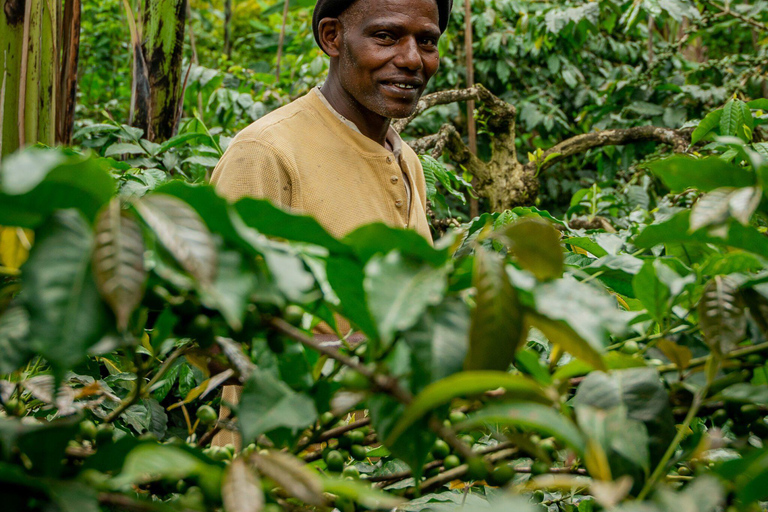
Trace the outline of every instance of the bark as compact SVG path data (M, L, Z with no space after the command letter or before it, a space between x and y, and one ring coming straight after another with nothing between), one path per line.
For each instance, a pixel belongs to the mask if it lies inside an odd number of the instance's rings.
M81 0L65 0L61 32L62 48L60 71L58 82L59 86L56 109L56 142L60 144L69 145L71 142L74 123L74 115L76 103L77 79L80 39L81 7Z
M473 37L473 28L471 16L472 12L471 7L471 0L465 0L464 4L465 8L465 36L466 72L466 87L470 88L475 85L474 76ZM474 115L475 105L475 99L470 99L467 103L467 130L469 149L473 154L477 155L477 138L476 123ZM470 216L474 218L479 214L479 208L478 199L473 196L470 199ZM476 186L475 182L472 186Z
M232 49L231 31L232 13L232 0L225 0L224 5L224 53L227 57L231 57Z
M134 83L132 124L144 130L146 139L153 141L163 141L175 135L178 123L178 107L182 93L182 56L187 7L186 0L144 0L141 21L141 32L136 31L136 36L132 33L134 52Z
M567 158L586 152L591 149L611 145L623 145L648 141L670 145L675 152L685 152L690 142L690 131L677 130L651 126L644 126L625 129L607 130L575 136L559 143L542 154L537 160L523 164L518 161L515 143L515 125L516 111L514 107L500 99L479 84L471 88L438 92L422 97L412 117L393 122L393 127L398 131L404 130L413 119L433 106L466 101L470 99L480 102L489 113L487 125L490 133L494 134L491 141L491 159L486 163L471 152L455 128L449 124L444 125L437 134L407 142L415 151L422 154L431 150L432 156L436 158L443 154L464 168L477 179L476 191L479 196L487 198L493 211L499 212L518 206L532 204L538 194L539 186L538 173Z
M281 30L280 32L278 46L276 60L276 77L278 81L280 79L280 75L283 51L289 11L290 4L290 0L285 0L283 9L282 18Z
M57 85L58 21L59 13L54 4L43 0L5 0L0 15L0 158L26 145L40 142L49 145L54 143L55 110Z

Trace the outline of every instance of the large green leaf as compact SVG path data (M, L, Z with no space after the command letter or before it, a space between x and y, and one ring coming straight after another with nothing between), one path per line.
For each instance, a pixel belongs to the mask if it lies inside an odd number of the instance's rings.
M530 312L525 315L526 325L536 328L543 333L552 344L558 346L576 358L582 360L592 368L599 369L605 369L606 367L601 355L602 349L594 346L580 335L565 321L555 320Z
M723 109L718 109L711 112L698 124L691 137L691 145L695 144L701 140L715 129L719 127L723 113Z
M675 277L670 275L667 279L661 280L658 274L663 273L673 274L675 272L658 260L648 260L633 280L633 286L636 296L654 319L661 323L668 314L669 301L671 294L669 287L666 283L669 279L673 279Z
M752 252L764 256L768 256L768 239L753 227L745 226L738 222L730 222L725 237L712 236L703 230L690 233L690 211L686 210L677 214L670 219L660 223L651 225L644 229L635 240L635 244L641 248L650 248L660 244L672 244L676 243L689 244L695 243L700 244L712 244L737 248Z
M509 225L501 230L501 234L509 246L511 252L521 267L533 273L537 279L542 281L562 277L564 264L563 251L560 241L560 232L547 222L536 218L524 218Z
M154 193L143 198L135 203L135 208L163 245L173 256L181 267L203 285L207 285L213 282L216 276L217 268L217 251L212 235L197 212L183 201L175 197L166 194Z
M436 249L423 237L413 230L394 228L381 223L374 223L359 227L344 237L343 241L352 248L362 262L367 262L374 254L386 254L397 249L401 254L417 261L422 261L434 266L439 266L445 263L449 257L448 248Z
M717 157L710 157L698 159L688 156L676 155L648 165L649 169L661 179L673 192L678 193L690 188L695 188L703 192L708 192L717 188L726 187L745 187L754 185L756 180L755 175L747 169L725 161Z
M127 328L129 317L142 300L147 273L144 267L144 242L141 229L131 213L121 207L119 199L115 198L99 214L95 229L95 243L92 262L98 288L105 301L109 304L116 316L118 328L123 331Z
M408 329L416 323L428 306L435 305L441 301L447 288L447 267L434 268L427 264L419 264L403 257L399 251L394 251L384 256L373 256L366 266L364 285L370 310L378 328L379 335L383 343L388 344L392 342L396 333Z
M387 442L391 443L399 437L408 427L431 411L457 397L477 395L487 391L502 388L508 392L510 399L521 401L529 401L547 404L551 404L552 400L546 390L533 380L521 375L514 375L499 371L468 371L451 376L427 386L421 393L417 395L399 419L397 424L387 438Z
M30 348L43 357L59 372L59 376L85 358L88 349L101 339L107 328L106 314L90 268L93 239L90 228L80 214L73 210L65 210L56 213L48 223L38 232L35 244L23 269L24 300L30 315Z
M411 377L411 392L418 392L433 382L447 377L462 370L468 347L469 308L460 298L448 297L439 305L428 309L414 328L404 333L404 341L410 346L412 363L414 370Z
M735 98L728 101L723 108L723 113L720 120L720 135L725 136L736 136L747 142L751 141L753 124L751 112L749 106L741 100Z
M479 247L475 255L473 283L477 291L471 318L469 348L464 367L469 370L506 370L514 359L514 355L523 340L523 311L515 289L511 284L506 273L503 259L496 254Z
M177 446L151 443L142 443L131 450L126 456L122 467L122 471L111 480L111 485L117 488L123 487L128 488L134 484L140 484L160 480L175 482L188 477L203 476L208 480L217 481L219 490L223 472L220 466L206 463L204 459L191 453L187 450Z
M586 448L586 443L584 437L573 423L559 412L551 407L535 403L506 403L489 406L469 416L468 420L456 426L457 429L474 428L486 424L501 425L531 429L553 436L572 448L576 451L578 455L583 456Z
M743 457L723 462L717 469L717 473L727 482L731 482L741 503L746 506L751 503L768 499L768 464L768 449L760 449Z
M713 351L719 354L728 354L742 340L746 332L746 316L743 302L739 294L738 283L726 276L715 276L705 287L698 306L699 324L707 343Z
M106 160L87 157L58 150L43 150L36 147L7 157L0 168L0 225L36 228L55 210L60 209L75 208L82 212L89 221L93 220L98 212L116 192L115 181L110 175Z
M365 279L363 266L353 255L342 255L338 256L332 254L328 259L326 265L326 273L328 281L341 303L340 308L343 315L356 326L376 342L378 341L378 330L368 307L367 298L363 284Z
M590 373L578 387L574 401L576 405L588 405L604 411L608 411L620 406L625 407L627 417L645 424L650 438L651 466L656 465L675 435L675 424L669 401L669 397L656 370L649 368L631 368L614 371L610 374L597 371Z
M245 444L255 441L257 437L280 427L285 427L294 431L309 426L317 420L317 413L314 403L310 397L302 393L296 393L283 382L275 378L270 372L256 367L246 382L237 410L238 425Z

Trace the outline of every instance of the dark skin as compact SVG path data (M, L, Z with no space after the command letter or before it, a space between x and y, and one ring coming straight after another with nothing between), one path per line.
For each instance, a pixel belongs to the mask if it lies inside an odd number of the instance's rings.
M331 58L329 76L321 90L332 106L343 116L353 122L364 135L384 146L391 119L407 117L413 113L430 79L440 66L437 45L440 36L438 7L435 0L358 0L337 18L324 18L319 25L319 36L323 49Z

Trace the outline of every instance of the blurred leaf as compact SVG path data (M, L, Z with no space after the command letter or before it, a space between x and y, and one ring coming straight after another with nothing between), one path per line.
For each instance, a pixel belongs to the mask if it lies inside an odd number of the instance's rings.
M441 405L449 403L454 398L465 396L472 396L496 389L501 388L507 391L510 399L550 404L551 400L545 389L530 378L520 375L514 375L499 371L468 371L451 376L427 386L421 393L417 395L399 419L395 427L387 438L387 444L391 443L407 429L413 423Z
M671 295L669 288L665 282L677 275L673 271L659 260L649 260L644 263L642 268L633 279L633 286L636 296L656 321L661 323L668 315L669 302ZM672 275L663 280L659 278L658 273L667 273Z
M255 367L245 384L242 396L237 407L238 423L245 445L255 441L257 437L280 427L286 427L294 431L309 426L317 420L317 414L314 403L310 397L304 394L294 392L283 382L277 379L268 371Z
M698 306L699 324L708 345L717 354L725 355L732 351L745 335L746 329L746 317L742 300L739 294L738 284L726 276L715 276L705 287Z
M413 326L422 315L427 307L438 304L444 296L447 285L446 279L447 267L436 268L423 264L418 264L405 258L396 250L382 257L378 256L372 257L365 268L364 286L370 311L376 323L382 342L388 344L392 342L396 334Z
M30 330L29 318L29 314L26 309L20 306L12 306L0 315L0 355L0 374L10 374L16 370L32 356L27 338Z
M703 120L699 123L697 127L693 132L691 138L691 145L695 144L701 140L715 129L719 127L723 112L721 108L708 113Z
M132 484L142 484L154 481L163 480L174 483L185 478L204 475L207 479L220 482L223 471L219 465L208 464L201 458L180 447L153 443L144 443L135 447L126 455L121 472L113 477L111 482L112 486L129 488Z
M687 347L676 343L667 339L662 339L657 342L656 346L672 363L676 365L679 370L683 371L687 369L692 358L691 350Z
M649 164L648 168L662 180L675 194L690 188L695 188L703 192L708 192L721 187L746 187L754 185L756 180L755 175L747 169L725 161L717 157L709 157L698 159L688 156L677 155Z
M528 270L534 274L538 280L543 281L561 277L563 272L563 251L560 241L560 232L547 222L533 218L524 218L505 228L501 233L508 243L512 254L523 269Z
M204 285L212 283L216 277L217 267L217 252L211 233L195 210L179 199L166 194L154 193L134 203L137 210L146 223L150 226L157 237L163 245L174 257L179 264L183 268Z
M371 487L363 483L354 480L324 477L322 480L323 492L332 494L350 499L366 508L370 510L391 510L404 502L404 499Z
M89 221L93 220L101 207L109 201L116 191L115 182L110 175L106 161L102 159L90 158L58 150L45 150L38 148L32 148L5 158L0 169L0 225L36 228L53 212L58 209L76 208L84 214Z
M487 423L497 426L507 426L526 429L531 429L554 437L574 449L579 456L583 456L586 448L585 440L576 426L559 412L551 407L535 403L526 403L510 403L491 405L475 413L470 415L469 419L456 426L456 430L462 430L480 427Z
M279 485L290 495L310 505L325 506L325 500L322 495L323 485L318 475L312 471L301 461L292 455L283 452L271 451L263 454L256 454L252 457L258 469L263 475L269 478Z
M222 485L222 501L226 512L259 512L263 509L264 503L264 494L259 479L255 474L248 466L244 459L240 457L236 457L227 468L224 473Z
M470 328L469 348L465 362L465 368L469 370L506 370L514 359L514 355L521 343L523 331L522 310L516 291L511 284L505 270L504 262L498 255L479 247L475 254L473 283L477 291L475 298L475 307L472 312Z
M142 300L147 273L144 267L144 242L140 226L129 212L122 209L119 199L113 199L97 218L95 230L95 243L92 262L94 273L99 291L116 315L118 329L124 332L127 328L129 317Z
M64 210L56 213L48 223L38 232L36 242L23 269L24 300L30 314L30 348L49 362L62 378L63 373L85 358L88 349L99 341L107 329L106 315L90 268L91 252L93 241L91 230L78 212L73 210Z

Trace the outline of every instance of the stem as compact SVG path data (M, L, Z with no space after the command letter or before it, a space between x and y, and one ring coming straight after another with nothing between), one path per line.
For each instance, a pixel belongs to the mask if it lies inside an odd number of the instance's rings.
M765 351L768 351L768 342L763 343L733 351L722 356L724 360L737 358L748 355ZM688 367L689 368L700 366L706 363L708 356L704 356L702 357L694 358L690 360ZM661 373L664 373L674 371L678 371L677 365L673 364L666 365L657 366L657 370Z
M145 374L143 366L137 360L137 375L136 384L132 393L121 402L117 409L107 416L103 422L107 424L112 423L118 419L122 413L124 413L128 408L136 403L142 396L144 388L142 384Z
M187 351L187 347L183 346L176 349L163 363L158 370L154 377L148 382L147 389L152 392L154 386L155 386L169 369L173 362L177 359Z

